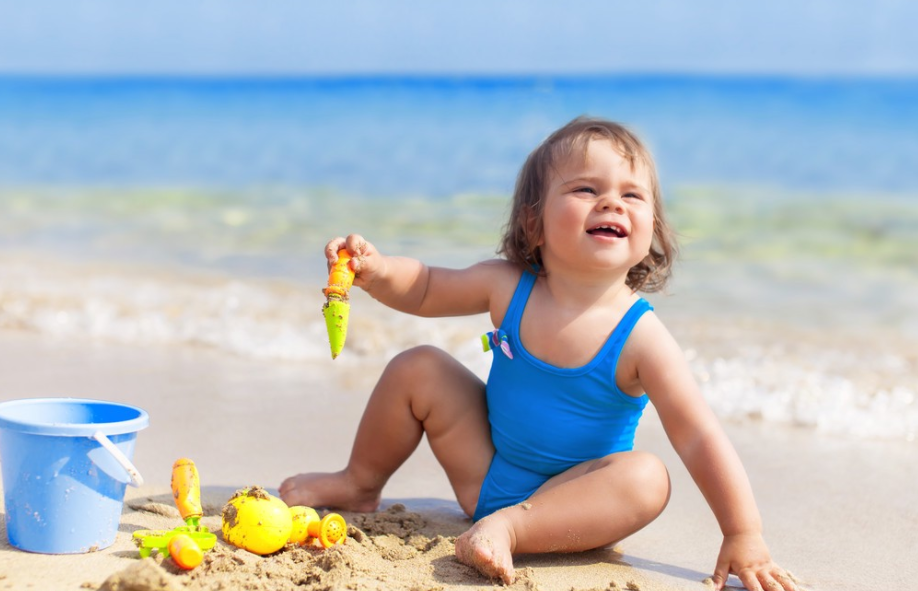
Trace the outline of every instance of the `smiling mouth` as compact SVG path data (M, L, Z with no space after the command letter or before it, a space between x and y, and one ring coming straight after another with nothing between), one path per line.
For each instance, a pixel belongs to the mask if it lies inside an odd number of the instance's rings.
M588 230L587 233L591 235L614 237L622 238L627 236L627 234L622 227L610 225L602 225Z

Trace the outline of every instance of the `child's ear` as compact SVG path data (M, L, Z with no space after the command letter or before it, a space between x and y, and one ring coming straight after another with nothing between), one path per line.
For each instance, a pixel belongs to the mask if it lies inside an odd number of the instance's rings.
M544 245L544 237L540 221L538 217L531 207L526 207L523 213L524 219L524 224L526 229L526 233L532 246L537 247Z

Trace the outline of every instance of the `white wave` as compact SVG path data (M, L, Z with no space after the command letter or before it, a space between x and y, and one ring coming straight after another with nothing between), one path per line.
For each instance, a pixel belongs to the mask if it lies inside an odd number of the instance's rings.
M871 358L854 359L837 351L821 351L822 359L797 360L793 357L755 349L740 350L733 356L705 360L688 351L692 366L704 394L715 413L722 417L741 419L754 418L772 422L813 428L820 432L861 438L915 441L918 437L918 392L913 388L897 383L889 377L901 373L905 382L906 371L896 372L907 364L904 358L886 354ZM830 367L840 363L869 364L887 376L883 382L869 383Z
M66 339L96 339L129 345L194 346L249 358L299 362L326 360L330 354L322 313L322 286L176 271L65 263L18 256L0 258L0 329L25 330ZM752 419L811 428L820 432L862 438L914 441L918 438L918 396L915 389L916 360L895 353L823 347L824 343L809 343L805 351L788 352L775 345L769 347L742 345L717 358L700 353L724 334L706 336L696 332L692 340L699 347L686 353L705 396L718 416L728 419ZM490 366L490 355L481 353L479 336L491 328L487 316L440 319L419 318L394 312L355 289L347 345L338 363L376 366L401 351L419 344L432 344L449 351L484 380ZM870 368L870 380L858 368Z
M68 264L35 259L5 258L0 263L0 328L25 330L67 339L95 339L131 345L186 345L202 347L251 358L290 361L316 361L330 356L322 309L321 285L306 285L289 282L243 279L220 275L93 265ZM415 344L430 343L461 352L473 366L484 356L470 353L480 346L477 336L490 329L486 318L434 320L411 317L391 311L355 290L347 346L348 356L392 355Z

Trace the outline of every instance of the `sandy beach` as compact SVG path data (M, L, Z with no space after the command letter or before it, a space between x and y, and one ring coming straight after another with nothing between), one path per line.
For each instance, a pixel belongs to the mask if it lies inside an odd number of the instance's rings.
M36 555L9 546L6 519L31 496L3 482L16 496L0 505L0 590L464 591L502 587L454 558L456 538L470 527L426 441L389 481L376 514L346 513L351 541L334 549L289 548L263 558L219 541L199 568L181 573L169 558L139 559L132 532L180 526L169 486L174 460L191 457L200 473L208 527L219 533L222 507L237 489L258 485L271 492L296 473L338 470L345 465L365 404L385 364L399 352L424 343L446 350L482 379L491 367L479 337L494 328L488 315L433 319L401 314L354 288L344 354L332 361L322 308L328 275L323 249L332 237L361 233L383 254L415 257L435 266L464 267L494 256L509 215L517 176L531 149L576 116L597 116L626 124L652 152L668 222L678 234L679 254L666 290L644 294L680 346L703 395L733 442L750 476L773 558L810 591L918 590L918 135L918 79L912 53L891 47L916 9L871 6L869 19L827 3L801 10L695 6L684 14L605 3L577 12L565 6L413 5L409 11L306 3L242 10L231 3L153 3L141 13L89 3L22 3L0 23L0 139L0 401L52 397L88 398L134 405L150 414L132 457L146 483L128 488L114 545L81 555ZM657 521L614 546L578 554L515 557L518 579L510 588L533 591L708 591L722 538L716 521L648 404L634 446L660 456L672 478L672 500ZM583 24L620 21L657 34L653 43L623 45L617 36L578 34ZM6 431L0 463L43 484L69 460L4 462ZM94 464L74 473L89 481L106 468ZM48 512L29 506L24 515L48 523ZM533 432L551 438L551 424L532 424Z
M296 472L337 469L344 464L366 398L381 367L358 366L344 357L322 365L264 362L191 348L132 347L62 340L8 330L0 336L1 400L44 396L85 397L134 404L150 412L150 427L139 433L134 460L147 482L138 490L129 487L116 544L91 554L44 555L22 552L8 545L4 531L0 537L0 589L482 589L497 586L453 558L455 537L469 526L425 442L385 488L383 511L367 515L345 513L353 537L346 545L329 550L297 549L262 558L219 542L201 567L190 573L178 572L169 561L140 561L130 538L135 529L170 528L180 523L168 490L172 462L181 456L194 459L202 478L206 526L219 532L219 510L235 489L256 484L274 491L283 478ZM915 493L918 471L914 444L850 440L748 420L725 424L753 482L773 557L795 575L805 589L832 591L908 589L918 576L918 516ZM707 589L720 541L717 524L650 411L641 423L636 446L660 455L670 470L674 489L669 507L656 522L612 548L578 554L516 557L518 580L511 588L553 590L638 589L653 591Z

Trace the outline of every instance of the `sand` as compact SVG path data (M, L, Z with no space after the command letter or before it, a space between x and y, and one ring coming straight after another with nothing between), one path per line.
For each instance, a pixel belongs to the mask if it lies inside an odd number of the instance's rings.
M264 558L219 542L195 571L181 572L161 556L140 560L130 538L135 529L170 528L180 524L168 488L172 461L183 456L195 460L202 478L207 527L219 532L221 506L240 486L261 485L273 491L284 477L300 471L337 469L345 462L364 402L381 367L344 356L320 367L240 359L196 349L136 348L92 343L62 342L25 333L0 333L0 400L49 396L89 397L139 405L151 414L151 426L139 434L134 460L147 482L141 489L129 488L115 545L89 554L55 556L22 552L7 545L5 531L0 532L0 589L236 589L473 590L499 586L453 558L455 538L471 525L454 500L449 486L425 442L386 487L382 511L371 514L344 513L351 537L345 545L331 549L289 548ZM765 522L766 538L775 559L793 573L806 589L847 591L912 589L918 577L918 450L913 443L849 440L753 421L724 424L749 472ZM705 590L721 542L717 524L650 411L639 428L637 447L660 455L672 473L673 493L669 507L657 521L615 547L576 554L515 557L518 579L510 589L573 590L643 589L648 591Z

